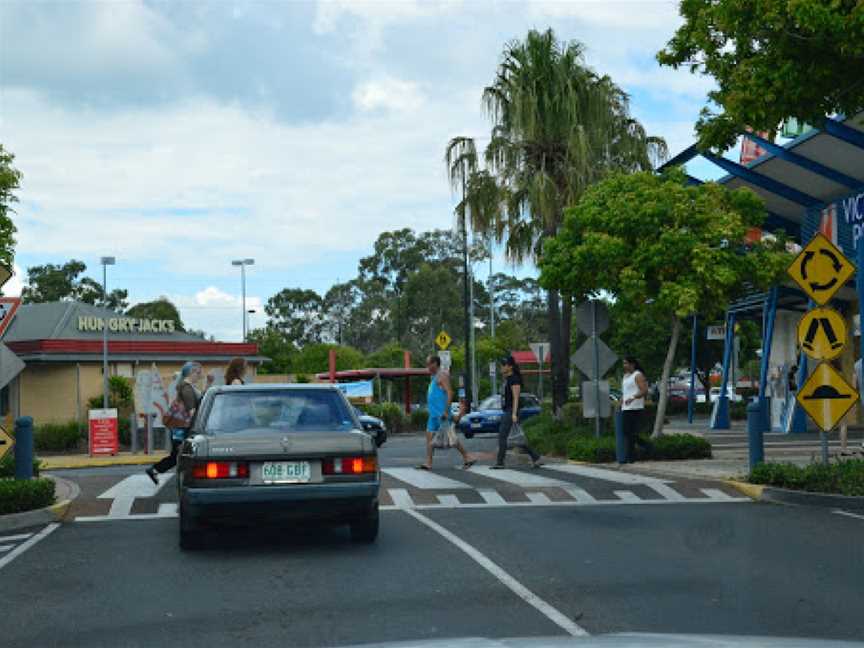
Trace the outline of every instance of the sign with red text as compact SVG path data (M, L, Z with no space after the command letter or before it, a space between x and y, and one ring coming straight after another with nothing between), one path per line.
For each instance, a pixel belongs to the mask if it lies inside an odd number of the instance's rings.
M89 452L90 456L99 455L116 455L118 451L118 411L114 408L89 410Z

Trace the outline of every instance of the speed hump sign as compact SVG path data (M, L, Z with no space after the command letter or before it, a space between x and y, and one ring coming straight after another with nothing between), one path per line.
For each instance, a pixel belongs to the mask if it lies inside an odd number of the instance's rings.
M825 307L818 307L807 312L799 321L797 329L797 337L799 345L808 356L816 360L831 360L840 355L847 342L847 329L845 320L839 312L831 308Z
M858 400L857 392L830 363L822 362L815 369L796 395L796 400L821 430L827 432L833 429Z

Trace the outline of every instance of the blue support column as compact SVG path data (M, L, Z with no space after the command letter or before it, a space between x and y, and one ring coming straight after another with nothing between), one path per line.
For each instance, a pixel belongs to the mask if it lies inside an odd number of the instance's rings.
M770 367L770 359L776 315L779 288L775 286L770 290L765 306L765 315L763 319L762 356L760 366L759 399L760 408L763 418L762 430L768 433L771 429L770 399L766 395L767 388L768 374Z
M864 309L864 243L860 240L855 241L856 249L856 290L858 298L859 321L859 325L862 329L862 333L859 337L859 358L864 359L864 315L862 315L862 309ZM857 376L857 383L859 390L864 388L864 381L861 376ZM862 360L862 371L864 371L864 360Z
M698 330L698 317L695 313L692 317L691 361L690 370L690 383L688 397L688 423L693 424L695 404L695 387L696 365Z
M793 416L790 427L790 433L803 433L807 432L807 416L805 411L795 402L793 402ZM801 349L799 356L797 379L797 391L800 391L808 377L808 359L806 354ZM815 304L811 299L808 303L808 310L814 308Z
M719 430L727 430L731 428L729 412L728 385L728 380L734 343L734 334L735 314L731 313L727 313L726 324L726 331L724 343L723 364L720 395L714 405L713 414L710 429Z

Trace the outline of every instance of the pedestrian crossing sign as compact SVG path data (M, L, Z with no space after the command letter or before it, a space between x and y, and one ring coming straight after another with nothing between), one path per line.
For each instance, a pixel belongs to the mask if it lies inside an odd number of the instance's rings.
M15 444L14 438L4 429L0 426L0 461L6 456L6 454L12 450Z
M831 360L840 355L847 342L847 329L845 320L841 314L834 309L825 307L818 307L807 312L799 321L797 329L798 344L808 356L816 360Z
M451 337L449 336L447 332L442 330L435 338L435 342L440 350L446 350L450 345L452 341Z
M796 395L796 400L820 429L825 432L832 430L855 404L858 399L858 393L830 363L822 362L815 369Z

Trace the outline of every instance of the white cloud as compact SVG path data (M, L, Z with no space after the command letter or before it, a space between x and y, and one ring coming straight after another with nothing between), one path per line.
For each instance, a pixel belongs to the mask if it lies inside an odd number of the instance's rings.
M318 0L314 28L317 33L327 33L336 30L340 20L345 17L352 17L378 26L426 17L445 14L458 10L464 3L459 0Z
M573 18L592 25L620 30L635 29L643 30L660 29L665 31L680 21L677 2L668 0L528 0L528 14L536 18Z
M25 274L22 268L17 264L13 264L13 276L2 287L2 292L3 296L12 297L20 296L24 285L24 278Z
M240 294L231 294L211 285L193 294L172 294L168 298L176 305L187 328L201 330L221 341L239 341L242 337L242 316L241 298ZM247 314L250 330L264 325L266 321L261 296L246 295L246 309L257 311L253 314Z
M423 105L425 98L417 82L405 81L386 77L381 79L366 82L358 85L352 94L352 99L355 105L362 110L369 111L380 109L394 110L405 112L418 110Z

